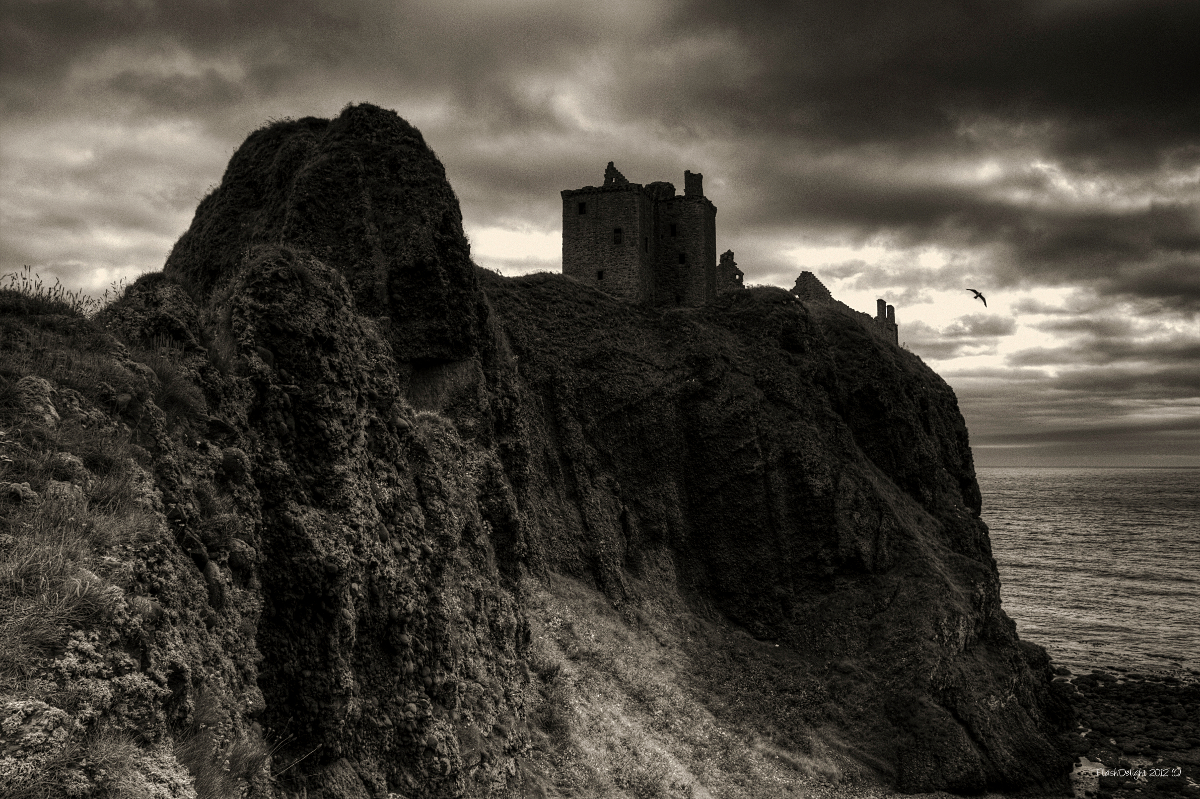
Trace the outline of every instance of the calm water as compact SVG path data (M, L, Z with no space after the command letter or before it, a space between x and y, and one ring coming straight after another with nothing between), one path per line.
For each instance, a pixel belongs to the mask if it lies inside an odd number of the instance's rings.
M1140 671L1171 671L1200 668L1200 469L1114 469L980 468L977 475L983 497L983 519L988 525L1002 583L1002 602L1022 637L1045 646L1056 663L1075 669L1120 666Z

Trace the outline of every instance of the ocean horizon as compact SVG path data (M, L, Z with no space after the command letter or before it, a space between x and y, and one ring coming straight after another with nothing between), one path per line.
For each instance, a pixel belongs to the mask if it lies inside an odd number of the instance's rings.
M977 476L983 498L982 518L988 526L1000 576L1003 608L1016 623L1020 638L1045 646L1055 663L1077 671L1126 669L1139 672L1200 674L1200 496L1196 467L1139 467L977 467Z

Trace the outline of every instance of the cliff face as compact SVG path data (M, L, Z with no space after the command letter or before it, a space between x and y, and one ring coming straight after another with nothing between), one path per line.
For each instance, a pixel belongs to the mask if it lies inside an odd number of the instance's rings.
M672 607L690 619L686 695L713 718L752 717L771 729L728 728L771 737L784 753L803 749L801 730L849 740L840 757L860 775L913 791L1065 786L1068 765L1052 743L1064 707L1051 692L1045 653L1021 642L1003 612L964 424L951 389L914 356L884 340L838 304L804 303L782 290L748 289L703 308L664 312L624 304L556 275L506 280L472 266L455 197L420 134L389 111L351 106L337 119L277 123L249 137L159 274L143 277L102 320L131 347L171 352L179 389L146 374L92 401L137 441L160 504L154 558L134 547L122 555L142 577L119 584L127 605L144 596L166 609L138 629L142 672L160 675L161 691L131 692L125 706L146 707L146 741L176 739L208 708L207 758L227 757L237 742L255 734L274 744L269 772L245 775L259 795L320 797L560 795L547 774L582 756L546 744L545 731L564 726L545 712L545 696L556 683L539 643L557 629L533 598L561 578L598 588L633 636L655 607ZM722 643L737 631L738 672L776 674L780 685L734 697ZM109 646L120 648L132 633L106 621Z
M625 577L634 575L641 585L669 583L748 631L797 654L797 666L833 684L840 673L857 684L836 689L873 706L839 716L892 771L901 790L972 790L1033 784L1062 785L1063 763L1046 739L1062 706L1048 692L1045 653L1018 642L1012 622L1004 615L964 424L951 389L911 354L892 345L838 304L803 304L782 290L761 289L726 295L719 306L661 315L621 305L546 275L514 281L487 277L486 290L517 361L524 417L520 440L529 450L507 459L510 473L532 475L518 486L519 504L530 517L530 560L551 570L593 576L616 601L638 598Z

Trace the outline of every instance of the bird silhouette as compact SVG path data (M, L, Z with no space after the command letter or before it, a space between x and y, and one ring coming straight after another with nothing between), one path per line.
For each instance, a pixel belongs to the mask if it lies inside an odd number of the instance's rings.
M987 304L984 295L977 290L969 288L964 290L972 291L974 294L973 298L981 300L986 308Z

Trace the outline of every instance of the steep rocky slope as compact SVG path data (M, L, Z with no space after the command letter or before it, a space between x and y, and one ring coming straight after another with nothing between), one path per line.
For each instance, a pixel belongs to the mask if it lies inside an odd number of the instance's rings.
M112 601L89 619L94 659L110 664L136 653L136 680L97 710L64 723L76 737L134 730L143 782L158 789L211 761L219 777L262 796L353 797L602 794L565 778L572 770L602 771L606 756L590 752L581 670L626 668L562 632L564 613L585 623L590 585L618 627L672 652L678 701L734 736L764 736L781 762L801 762L817 739L842 742L836 755L846 778L894 784L903 791L1064 788L1069 765L1052 741L1069 712L1052 690L1045 652L1020 642L1003 612L964 424L951 389L910 353L893 346L838 303L804 303L780 289L730 293L708 308L661 311L629 306L554 274L507 280L473 267L454 194L419 133L391 112L360 104L335 119L280 122L250 135L159 274L144 276L99 319L116 337L92 348L112 367L81 393L58 377L13 401L13 422L32 432L47 424L37 408L70 399L128 444L129 473L145 474L144 531L107 552L99 575ZM755 795L746 782L693 771L668 787L608 778L604 790L626 795ZM28 731L53 715L55 691L23 695L7 683L6 725ZM19 679L71 681L56 645L44 647ZM34 379L35 357L6 366L11 385ZM24 448L69 452L70 440L31 435ZM39 322L12 329L34 351ZM575 648L556 664L549 639ZM262 756L247 766L244 752L265 739ZM41 506L16 499L8 519ZM45 495L52 476L26 487Z

